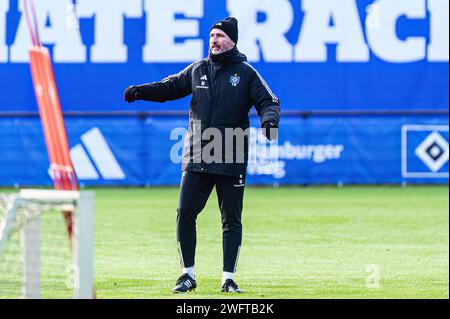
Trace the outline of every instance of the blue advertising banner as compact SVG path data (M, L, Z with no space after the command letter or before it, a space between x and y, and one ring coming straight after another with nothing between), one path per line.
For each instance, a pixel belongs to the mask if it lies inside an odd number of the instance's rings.
M238 47L265 78L282 103L283 110L371 110L375 109L408 110L428 109L448 110L449 63L449 0L213 0L41 0L36 2L38 27L43 43L51 50L60 95L64 111L109 111L186 110L188 103L187 98L164 105L138 102L130 106L123 102L122 93L126 86L160 80L183 69L192 62L202 59L208 54L209 29L214 22L229 15L235 16L239 21L239 36ZM37 110L28 63L28 48L30 41L21 4L19 0L0 0L0 111L23 112Z
M247 184L276 185L301 184L309 185L332 184L357 184L448 183L449 171L449 136L448 116L313 116L308 118L284 117L278 140L270 145L258 131L258 117L253 117L250 138L250 157ZM153 117L141 118L131 117L70 117L66 119L71 149L70 154L81 185L116 185L139 186L178 185L181 175L181 155L184 137L187 127L187 117ZM0 121L0 186L10 186L51 185L48 160L39 118L12 118L2 117Z

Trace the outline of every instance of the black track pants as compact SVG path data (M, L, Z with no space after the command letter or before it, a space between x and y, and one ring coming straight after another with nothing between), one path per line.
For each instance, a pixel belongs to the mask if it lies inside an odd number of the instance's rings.
M245 177L243 178L203 173L187 172L183 172L180 190L179 204L177 218L177 234L178 248L180 253L182 266L186 268L194 265L196 242L196 219L198 215L203 209L209 197L214 186L216 187L217 197L222 219L223 247L223 271L235 273L242 239L242 228L241 219L243 204L243 200Z

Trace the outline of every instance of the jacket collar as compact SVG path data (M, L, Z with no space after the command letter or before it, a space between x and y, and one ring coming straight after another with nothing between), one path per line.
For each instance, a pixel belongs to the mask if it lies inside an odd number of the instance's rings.
M236 63L247 61L247 59L245 55L239 52L239 51L236 46L234 48L230 50L220 54L214 54L210 53L208 57L208 61L215 63L224 64L238 64Z

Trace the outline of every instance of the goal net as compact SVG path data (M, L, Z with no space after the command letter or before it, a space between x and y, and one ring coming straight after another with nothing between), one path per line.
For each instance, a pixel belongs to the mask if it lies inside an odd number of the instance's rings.
M93 298L93 230L94 194L90 192L51 190L21 190L18 194L0 195L0 298L12 299L17 298L29 298L33 299L44 298ZM71 218L72 237L68 235L67 228L68 213Z

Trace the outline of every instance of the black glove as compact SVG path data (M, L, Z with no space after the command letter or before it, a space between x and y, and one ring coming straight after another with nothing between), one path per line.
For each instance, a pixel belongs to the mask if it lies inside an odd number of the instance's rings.
M129 103L131 103L139 99L140 88L136 86L131 86L127 88L124 93L124 100Z
M265 137L269 140L271 141L276 139L278 135L278 126L275 124L269 121L265 122L264 122L262 126L262 132Z

